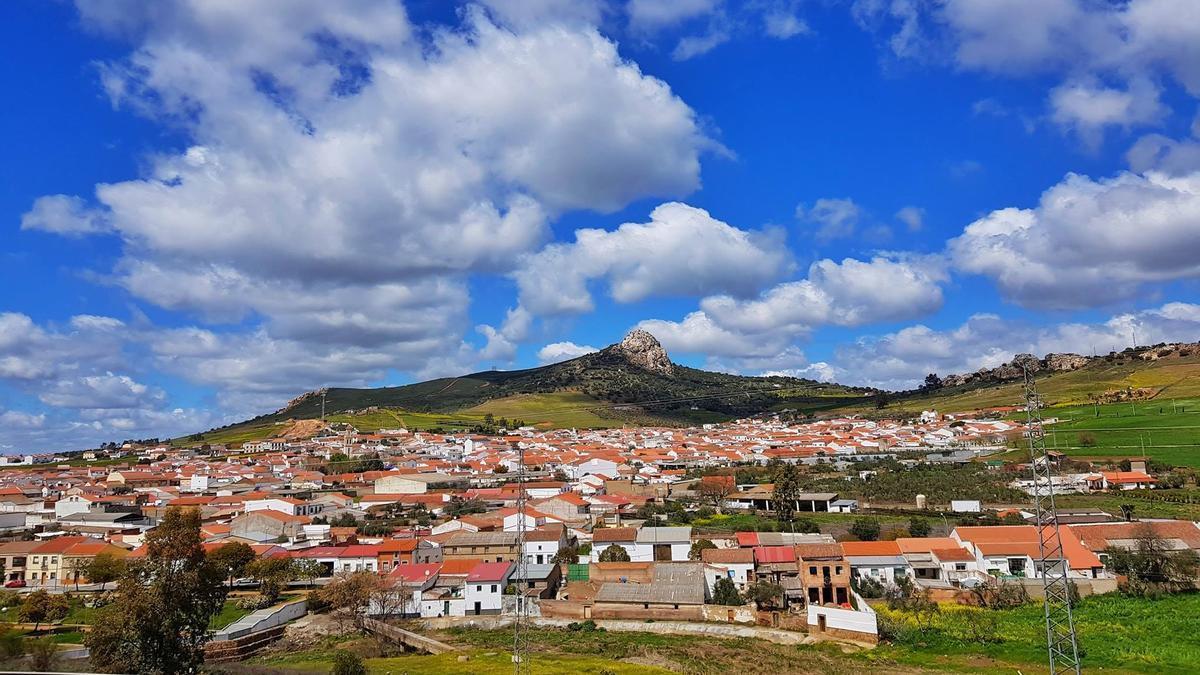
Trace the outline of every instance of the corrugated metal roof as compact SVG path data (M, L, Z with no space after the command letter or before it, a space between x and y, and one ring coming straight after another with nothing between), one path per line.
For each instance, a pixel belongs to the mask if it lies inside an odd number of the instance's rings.
M644 527L638 530L636 539L637 543L653 544L658 543L690 543L692 527L688 526L683 527Z

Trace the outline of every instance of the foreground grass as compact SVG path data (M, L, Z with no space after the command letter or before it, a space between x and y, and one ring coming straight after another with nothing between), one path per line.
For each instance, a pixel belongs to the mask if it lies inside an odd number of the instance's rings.
M1132 598L1112 594L1084 599L1074 613L1084 670L1157 673L1200 673L1200 635L1196 629L1196 617L1200 616L1200 594L1175 595L1157 599ZM882 608L878 611L904 627L896 641L862 657L868 660L878 658L919 667L971 670L1018 668L1024 672L1045 670L1044 626L1041 605L1034 603L1018 609L1004 610L985 610L945 605L927 632L917 631L911 617ZM982 641L968 630L965 613L986 612L995 618L996 626L993 640Z
M459 654L450 653L436 656L424 655L366 658L364 663L370 673L419 673L431 675L458 675L464 673L480 675L504 675L514 672L510 652L477 652L468 655L469 660L463 663L458 660ZM614 662L606 658L540 654L531 661L531 671L540 675L571 675L578 673L625 675L658 675L673 672L667 669L645 665ZM293 656L259 660L258 664L267 668L299 672L328 673L332 665L332 655L327 652L304 652Z

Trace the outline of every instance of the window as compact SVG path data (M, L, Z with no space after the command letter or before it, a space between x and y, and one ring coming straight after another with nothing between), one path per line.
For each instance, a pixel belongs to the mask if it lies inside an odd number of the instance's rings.
M482 587L481 585L477 585L477 592L482 592Z
M495 593L497 590L497 586L496 584L492 584L490 587L490 592Z
M966 569L966 563L956 563L955 566L955 570L958 571L965 571Z
M843 569L841 565L836 567L836 572L834 572L838 575L840 575L843 573Z
M815 566L810 566L809 570L809 574L814 576L817 575L817 567Z

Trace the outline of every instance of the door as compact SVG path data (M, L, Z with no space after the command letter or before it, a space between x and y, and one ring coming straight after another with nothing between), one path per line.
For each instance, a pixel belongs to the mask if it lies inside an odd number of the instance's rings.
M826 632L826 615L822 614L818 614L818 632Z
M474 614L476 615L480 615L481 613L481 602L477 601L475 602L474 603Z

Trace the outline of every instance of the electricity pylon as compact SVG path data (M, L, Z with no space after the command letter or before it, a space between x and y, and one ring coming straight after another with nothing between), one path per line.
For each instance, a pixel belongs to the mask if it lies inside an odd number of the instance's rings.
M1033 492L1033 503L1039 542L1039 561L1044 593L1044 614L1050 673L1080 673L1080 664L1071 603L1071 583L1068 578L1069 565L1064 552L1054 498L1053 469L1045 442L1045 435L1041 413L1042 401L1035 388L1033 373L1027 364L1023 370L1030 458L1034 481Z

